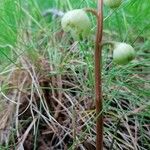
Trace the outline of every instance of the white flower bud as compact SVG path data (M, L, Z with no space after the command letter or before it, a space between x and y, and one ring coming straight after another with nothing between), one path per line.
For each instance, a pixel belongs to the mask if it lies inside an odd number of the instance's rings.
M66 13L65 14L62 19L61 22L62 27L64 31L69 32L71 32L73 36L74 35L76 34L77 36L82 35L82 37L84 37L88 35L90 31L90 27L91 25L90 20L88 16L84 10L80 9L77 9L70 11Z
M120 65L124 65L128 63L133 59L135 58L135 52L134 48L130 45L125 43L117 43L114 45L113 56L113 61L118 64Z

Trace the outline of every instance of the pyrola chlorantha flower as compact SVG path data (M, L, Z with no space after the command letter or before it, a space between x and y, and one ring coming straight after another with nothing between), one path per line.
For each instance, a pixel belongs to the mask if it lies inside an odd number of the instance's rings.
M113 60L116 64L123 65L124 65L128 63L135 58L135 52L134 48L130 45L125 43L117 43L114 45L113 56Z
M74 9L76 10L72 10L64 14L63 19L62 17L61 23L63 30L67 32L71 32L72 35L82 35L82 37L87 36L89 34L90 30L91 23L89 18L85 11L82 9Z

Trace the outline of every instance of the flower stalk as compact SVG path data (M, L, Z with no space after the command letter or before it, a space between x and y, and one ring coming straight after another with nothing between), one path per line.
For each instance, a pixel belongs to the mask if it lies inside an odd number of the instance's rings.
M95 84L95 93L96 111L96 118L97 116L96 123L96 150L102 150L103 148L103 116L102 111L103 107L102 98L102 77L101 73L102 59L102 42L103 20L103 0L98 0L97 21L97 30L96 34L95 51Z

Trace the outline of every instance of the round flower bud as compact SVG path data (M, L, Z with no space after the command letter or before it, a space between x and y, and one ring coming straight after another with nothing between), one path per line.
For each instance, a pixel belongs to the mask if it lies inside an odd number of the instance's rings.
M70 33L74 36L80 36L80 34L83 38L84 37L88 35L90 31L90 27L91 25L90 20L88 16L84 10L80 9L74 9L76 10L72 10L66 13L65 14L62 19L61 22L62 27L64 31L68 32L72 32Z
M128 63L135 58L135 52L134 48L130 45L125 43L117 43L114 45L113 56L113 60L116 64L123 65L124 65Z
M123 0L104 0L104 4L109 7L113 9L119 7L121 5L122 1Z

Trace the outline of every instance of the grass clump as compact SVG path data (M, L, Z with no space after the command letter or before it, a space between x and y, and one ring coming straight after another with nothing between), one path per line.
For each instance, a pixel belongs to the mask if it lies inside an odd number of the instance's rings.
M96 7L96 2L87 0L83 1L66 0L63 4L59 1L49 4L45 2L33 0L30 2L22 3L15 1L6 0L1 7L2 11L0 23L0 57L2 57L0 64L0 82L1 86L0 103L0 142L1 140L0 149L12 149L24 147L24 149L72 149L76 147L79 149L95 149L95 114L94 97L93 93L94 89L93 69L93 44L87 40L80 42L74 40L71 35L63 32L60 26L60 17L56 17L52 13L45 17L41 16L45 10L51 8L56 8L60 11L64 12L73 8L78 9L84 7ZM149 123L150 104L149 101L150 95L149 91L150 85L149 79L150 79L149 73L150 65L149 48L150 44L149 39L149 20L144 18L150 18L148 1L140 2L140 0L135 1L131 0L123 2L119 9L111 11L104 7L104 39L114 40L131 43L135 48L137 55L136 60L122 67L113 64L111 58L106 51L110 47L104 47L103 54L103 74L104 124L104 148L108 149L112 147L115 149L138 149L142 150L150 148L149 133L150 128ZM95 20L90 15L93 25L95 25Z

